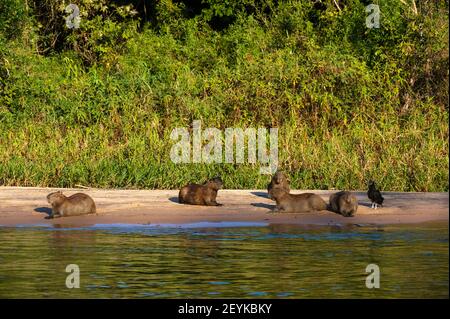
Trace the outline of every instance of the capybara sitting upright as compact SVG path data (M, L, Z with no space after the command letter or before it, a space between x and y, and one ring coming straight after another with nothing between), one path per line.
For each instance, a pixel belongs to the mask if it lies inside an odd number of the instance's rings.
M275 200L277 204L273 212L294 213L303 213L317 211L326 210L327 206L325 202L321 197L317 195L312 193L294 194L288 194L285 190L278 188L274 188L272 191L272 195Z
M329 199L330 207L331 210L342 215L346 217L351 217L355 215L357 211L358 207L358 202L355 195L347 191L341 191L331 195Z
M64 217L81 215L88 214L96 214L96 207L94 202L92 198L86 194L80 193L75 194L69 197L67 197L60 191L51 193L47 196L48 203L52 205L52 213L48 218Z
M279 171L277 171L273 176L268 186L268 198L273 199L272 193L274 188L278 188L284 190L288 193L290 192L289 182L283 172Z
M189 184L185 186L180 190L179 195L179 203L186 204L196 205L215 206L222 206L222 204L217 203L216 200L218 190L222 188L223 183L220 177L216 177L210 180L209 180L202 185L196 184Z

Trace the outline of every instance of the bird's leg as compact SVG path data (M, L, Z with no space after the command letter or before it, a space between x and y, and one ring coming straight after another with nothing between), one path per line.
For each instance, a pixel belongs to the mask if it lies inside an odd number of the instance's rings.
M372 201L371 205L371 209L374 209L374 203Z
M378 204L376 202L375 205L375 211L378 207Z

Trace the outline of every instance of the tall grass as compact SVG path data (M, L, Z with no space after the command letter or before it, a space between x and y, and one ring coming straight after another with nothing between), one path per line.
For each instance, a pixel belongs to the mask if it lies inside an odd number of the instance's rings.
M332 6L319 11L307 1L280 3L270 14L237 12L233 23L223 30L216 30L200 15L193 18L175 16L156 27L147 25L137 32L133 27L120 48L86 62L86 55L69 48L43 55L34 50L40 33L34 29L28 37L0 38L0 185L71 187L78 184L94 187L146 188L177 188L188 181L198 181L221 174L226 188L265 188L270 177L259 174L259 164L173 164L169 156L173 142L169 137L173 127L191 127L193 120L202 120L202 127L279 127L279 166L290 175L293 188L312 189L365 189L368 179L376 179L385 191L448 191L448 14L442 6L428 7L415 16L406 6L388 7L394 14L383 14L380 29L367 29L364 24L366 14L362 2L353 1L340 12ZM380 1L382 12L388 2Z

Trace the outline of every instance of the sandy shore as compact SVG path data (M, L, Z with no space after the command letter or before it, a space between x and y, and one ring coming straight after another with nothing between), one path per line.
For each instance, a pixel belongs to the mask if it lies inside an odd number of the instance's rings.
M384 192L385 206L376 210L370 209L370 203L365 192L355 192L359 202L359 209L356 216L347 218L331 212L326 211L304 214L276 214L270 213L270 209L274 207L274 202L267 198L266 190L220 190L217 201L225 205L220 207L209 207L182 205L177 202L178 190L114 190L92 189L62 189L67 196L81 191L89 194L96 201L98 214L85 216L50 219L45 218L50 211L46 198L47 194L58 189L42 188L0 187L0 226L35 225L44 225L85 226L99 224L125 223L130 224L179 224L199 222L252 222L323 225L366 224L381 224L416 223L432 221L449 221L449 193L410 193ZM336 191L311 191L318 194L328 202L329 195ZM296 190L291 193L301 193L306 191Z

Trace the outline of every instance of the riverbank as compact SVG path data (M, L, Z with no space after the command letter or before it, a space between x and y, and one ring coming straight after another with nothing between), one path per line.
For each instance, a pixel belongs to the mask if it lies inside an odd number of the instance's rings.
M133 10L110 1L78 0L79 9L90 14L83 16L82 32L73 32L54 18L66 16L59 1L29 1L0 1L0 185L74 187L78 184L97 188L174 189L193 181L201 182L210 177L221 176L227 189L265 189L271 176L261 174L260 142L254 144L258 149L256 161L247 156L253 152L245 142L235 153L226 155L225 145L209 150L214 159L212 163L194 161L194 121L201 121L201 151L205 153L207 127L213 129L214 141L223 142L227 131L242 129L247 135L260 129L278 129L278 167L288 174L293 189L366 189L368 180L375 179L384 190L400 191L449 192L448 103L448 32L448 4L444 1L421 1L414 13L404 1L379 1L384 13L380 28L368 29L364 22L367 17L364 1L343 1L342 9L312 1L233 1L233 5L224 5L212 0L203 0L201 6L178 1L173 5L155 5L156 1L141 1ZM190 163L175 163L172 159L181 131L189 134Z
M433 221L449 221L449 193L412 193L384 192L385 206L376 210L370 209L370 203L365 192L355 192L359 202L358 214L354 217L346 218L334 213L326 211L304 214L274 214L270 212L275 203L268 198L265 190L219 190L217 201L225 205L220 207L208 207L184 205L179 204L177 200L178 190L115 190L93 189L62 189L67 196L80 191L89 194L96 202L98 214L92 215L51 219L46 219L50 211L46 198L46 194L59 189L53 188L0 187L0 226L37 225L61 225L86 226L98 224L113 224L117 223L138 224L180 224L200 222L257 222L306 225L383 224L403 224ZM313 191L327 201L330 194L336 191ZM292 193L300 193L305 191L296 190Z

